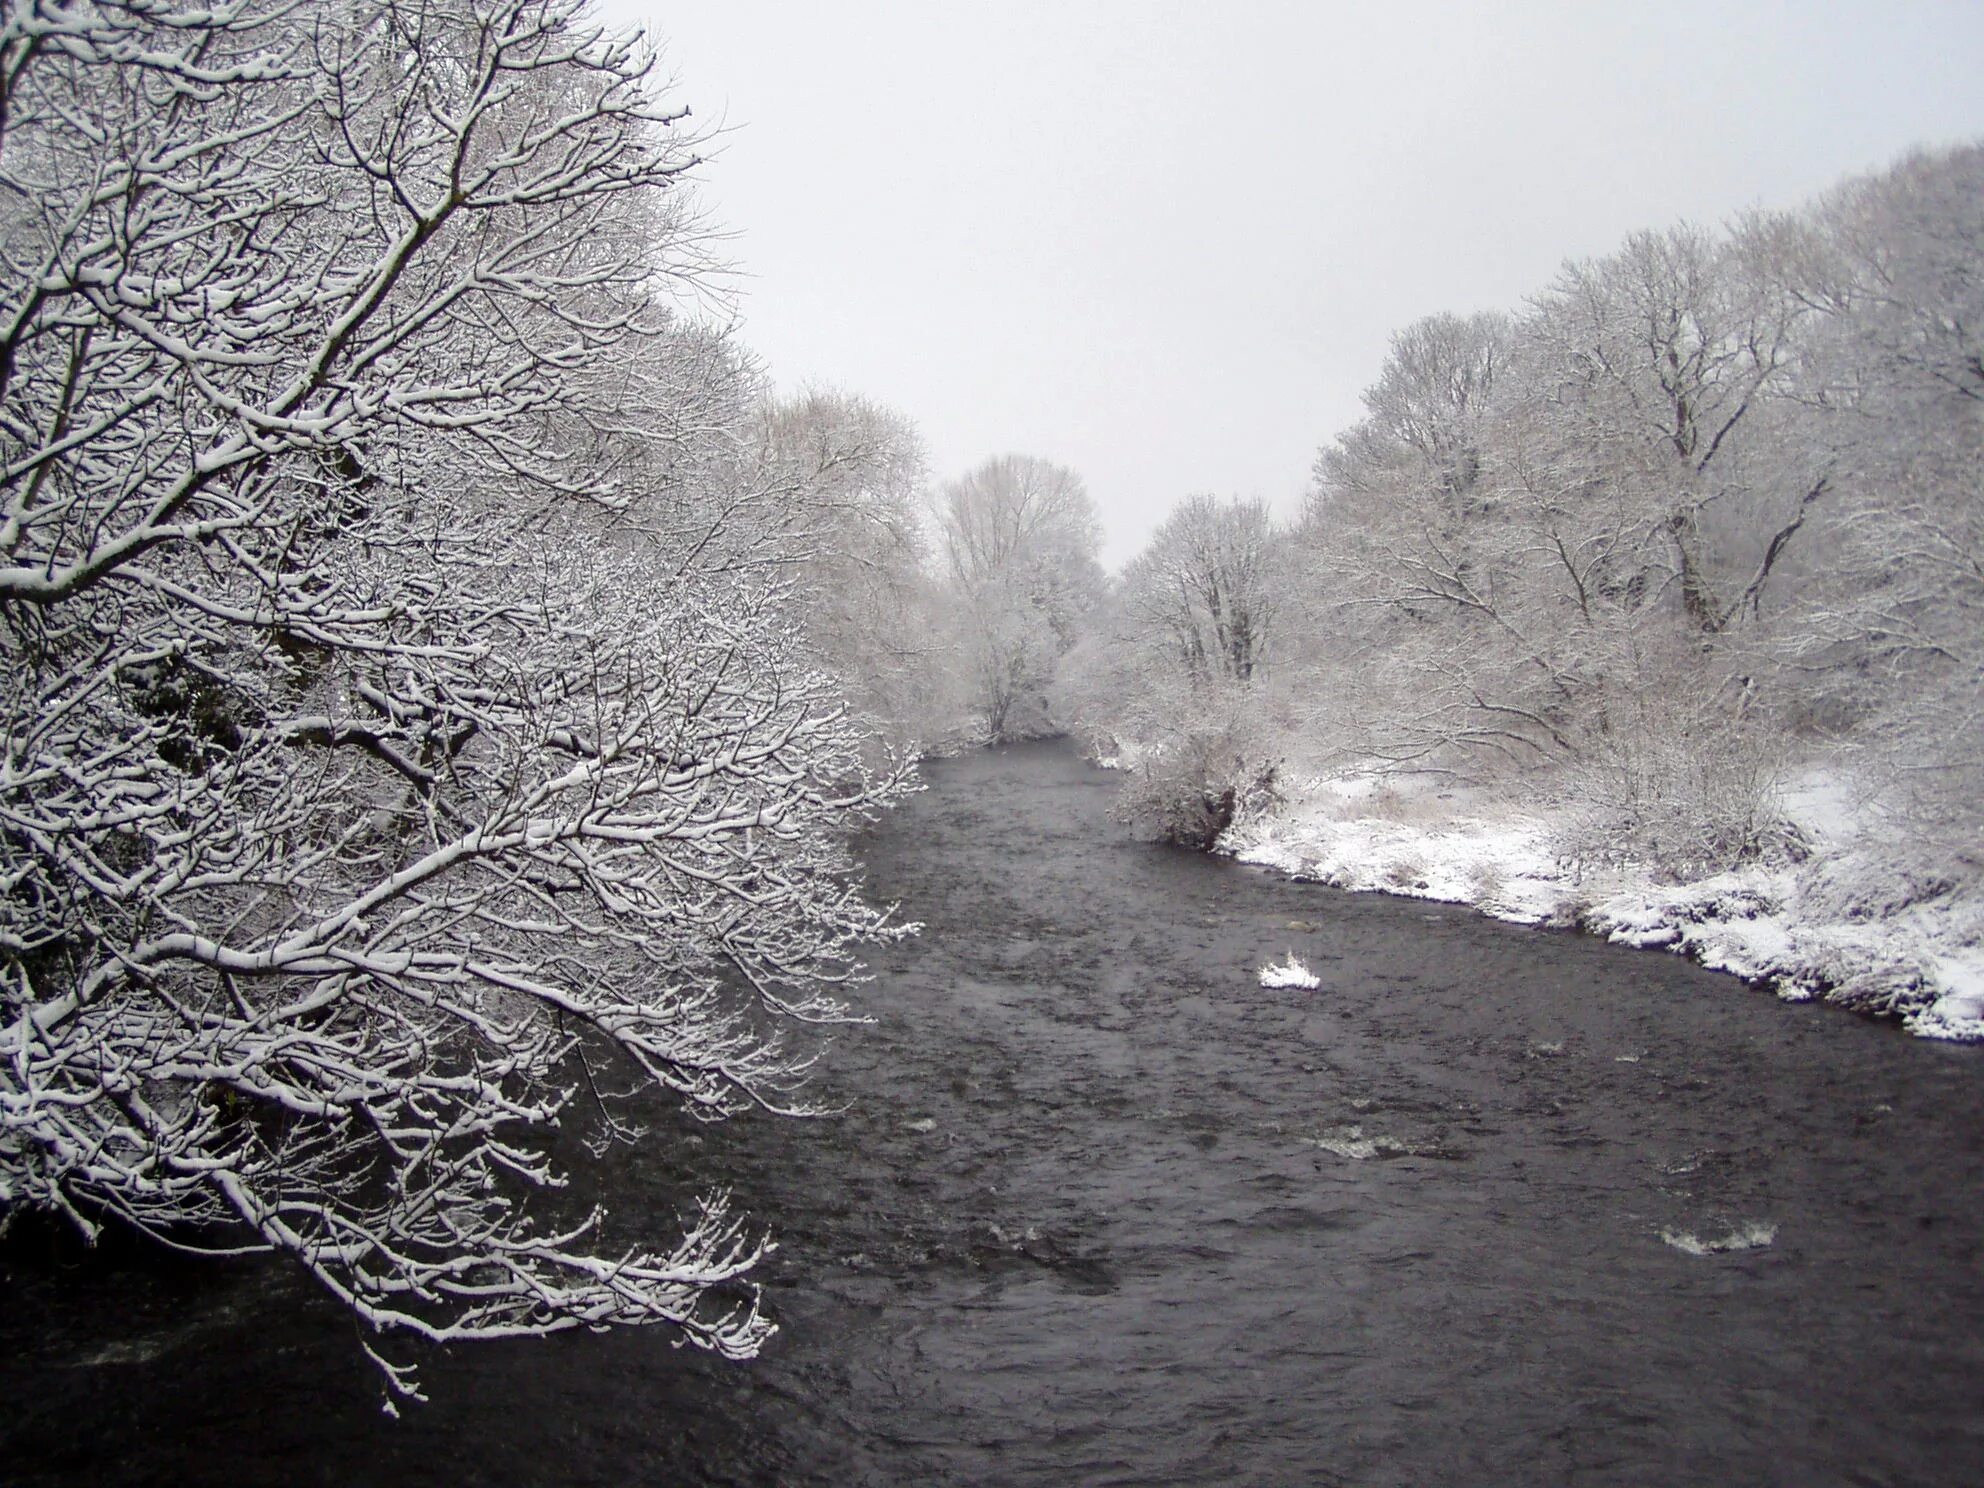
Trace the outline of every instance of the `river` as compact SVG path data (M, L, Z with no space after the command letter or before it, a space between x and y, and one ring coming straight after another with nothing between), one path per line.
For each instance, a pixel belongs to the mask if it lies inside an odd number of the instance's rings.
M279 1265L79 1254L37 1232L14 1237L0 1264L0 1483L167 1484L1977 1484L1984 1476L1984 1049L1937 1046L1823 1007L1788 1005L1671 957L1488 921L1458 909L1340 892L1130 840L1108 817L1114 782L1053 744L935 762L928 789L868 836L871 886L928 928L882 956L860 1002L877 1022L839 1036L819 1092L850 1103L825 1122L748 1119L696 1130L659 1112L651 1139L579 1174L579 1187L665 1227L703 1174L723 1175L781 1242L762 1275L781 1331L758 1362L727 1366L644 1329L425 1354L428 1403L389 1420L349 1322ZM1322 978L1317 991L1262 990L1256 969L1292 949Z

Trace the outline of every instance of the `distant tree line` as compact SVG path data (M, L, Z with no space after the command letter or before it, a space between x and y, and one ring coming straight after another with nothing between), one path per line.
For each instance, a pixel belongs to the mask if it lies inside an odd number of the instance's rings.
M1304 510L1280 529L1257 505L1190 497L1129 567L1063 676L1064 716L1098 735L1139 741L1193 768L1155 789L1158 805L1269 785L1278 756L1447 772L1558 792L1581 803L1588 849L1641 853L1675 872L1706 871L1782 845L1773 791L1789 763L1837 751L1915 842L1955 866L1974 864L1984 810L1984 147L1918 153L1794 212L1748 214L1718 232L1690 226L1635 234L1610 256L1571 264L1517 313L1434 316L1399 331L1357 423L1322 448Z

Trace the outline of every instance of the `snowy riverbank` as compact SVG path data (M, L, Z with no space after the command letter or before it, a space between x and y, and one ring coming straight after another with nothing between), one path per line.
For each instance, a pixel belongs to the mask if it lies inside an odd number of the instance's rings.
M1245 861L1344 888L1467 904L1495 917L1526 923L1572 926L1630 945L1665 948L1764 985L1790 1001L1822 997L1860 1011L1898 1016L1916 1035L1984 1041L1984 907L1977 892L1926 891L1903 881L1837 785L1814 775L1786 794L1785 810L1810 848L1802 861L1752 865L1687 884L1662 883L1649 866L1585 864L1563 857L1554 845L1565 837L1547 810L1521 809L1483 793L1372 776L1288 781L1286 801L1273 815L1229 830L1217 849Z

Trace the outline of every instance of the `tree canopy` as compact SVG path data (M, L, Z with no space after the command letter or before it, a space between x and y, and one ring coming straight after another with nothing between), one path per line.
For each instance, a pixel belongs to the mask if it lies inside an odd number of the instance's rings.
M789 484L752 452L749 366L677 310L676 289L699 271L695 213L682 188L699 142L654 86L651 52L564 0L382 0L308 7L239 0L203 8L22 2L0 26L0 647L0 728L0 1205L60 1212L87 1232L120 1221L185 1247L286 1253L372 1328L447 1340L665 1320L702 1346L748 1356L771 1331L742 1277L763 1246L713 1189L679 1236L604 1242L600 1214L545 1215L548 1128L577 1117L606 1140L632 1134L603 1096L654 1085L700 1114L801 1109L806 1056L781 1030L840 1017L860 945L898 932L852 891L841 829L895 797L903 775L874 758L793 613L782 575L816 551Z

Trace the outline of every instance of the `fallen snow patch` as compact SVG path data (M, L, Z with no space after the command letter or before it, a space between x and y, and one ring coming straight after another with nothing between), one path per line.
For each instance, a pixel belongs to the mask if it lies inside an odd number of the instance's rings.
M1259 985L1266 989L1292 988L1312 991L1320 986L1320 981L1291 951L1283 963L1264 966L1259 973Z
M1669 1246L1692 1256L1703 1257L1711 1255L1743 1252L1772 1246L1777 1233L1777 1227L1774 1223L1753 1222L1732 1229L1724 1236L1705 1240L1692 1233L1662 1229L1660 1237Z
M1301 1138L1303 1143L1348 1160L1361 1161L1382 1158L1430 1157L1441 1158L1454 1155L1436 1145L1417 1144L1380 1134L1367 1136L1362 1126L1353 1124L1334 1128L1315 1136Z
M1368 1160L1377 1156L1392 1144L1381 1144L1379 1140L1366 1138L1360 1126L1353 1125L1334 1130L1312 1138L1304 1138L1305 1143L1349 1160Z

